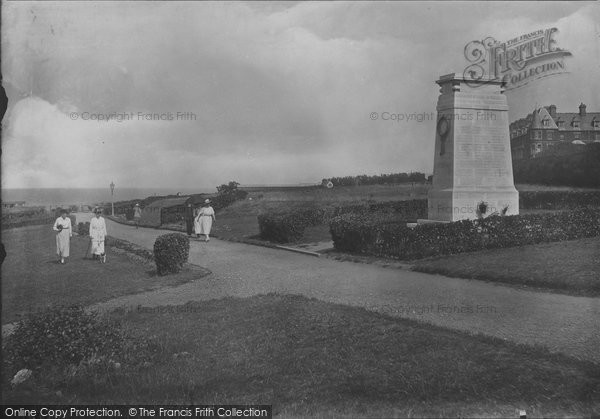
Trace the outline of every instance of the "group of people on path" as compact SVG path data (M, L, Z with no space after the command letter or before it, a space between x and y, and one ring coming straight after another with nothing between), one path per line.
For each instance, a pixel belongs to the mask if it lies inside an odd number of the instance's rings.
M89 235L90 241L90 245L88 248L88 253L91 249L92 258L98 260L104 263L106 262L105 241L107 234L105 219L101 216L102 211L99 207L94 210L94 216L90 221ZM67 215L67 210L62 209L59 216L56 220L53 226L53 230L56 231L56 251L59 259L57 263L64 264L66 259L70 254L70 239L73 234L73 227L70 219Z
M206 199L202 207L198 209L194 209L191 204L187 205L185 214L187 235L191 236L195 233L196 239L203 235L205 243L209 241L213 222L216 221L215 212L211 205L210 199ZM103 217L101 208L94 208L94 216L90 221L89 235L90 241L88 252L91 250L92 258L99 260L103 263L106 263L105 240L107 234L106 223ZM63 209L53 225L53 229L56 233L56 249L59 264L64 264L70 253L70 239L73 234L73 227L70 219L67 215L67 210ZM139 228L139 222L141 218L141 209L138 203L134 208L134 218L136 229Z

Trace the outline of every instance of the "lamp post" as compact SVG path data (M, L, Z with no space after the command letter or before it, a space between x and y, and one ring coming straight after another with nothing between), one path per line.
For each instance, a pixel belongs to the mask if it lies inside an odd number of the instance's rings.
M113 181L112 180L110 185L111 193L111 202L112 216L114 216L114 189L115 185Z

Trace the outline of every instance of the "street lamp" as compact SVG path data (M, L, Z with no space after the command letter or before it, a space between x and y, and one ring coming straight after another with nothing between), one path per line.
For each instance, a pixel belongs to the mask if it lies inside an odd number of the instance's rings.
M114 216L114 189L115 185L113 181L112 180L110 185L111 193L111 200L112 216Z

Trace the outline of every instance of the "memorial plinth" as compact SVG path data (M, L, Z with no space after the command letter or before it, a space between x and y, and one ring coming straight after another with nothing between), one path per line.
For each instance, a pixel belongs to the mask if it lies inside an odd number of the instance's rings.
M477 209L480 203L485 202L487 206L486 216L495 212L501 213L506 207L506 215L519 214L518 193L514 186L510 143L507 99L503 92L499 81L484 79L478 81L466 80L461 76L450 74L441 77L436 83L441 87L437 105L437 114L433 183L428 195L428 219L422 222L446 222L477 218Z

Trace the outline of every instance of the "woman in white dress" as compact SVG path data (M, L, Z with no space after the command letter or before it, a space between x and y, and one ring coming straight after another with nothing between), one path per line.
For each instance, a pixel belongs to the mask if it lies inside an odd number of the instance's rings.
M216 221L214 209L210 205L210 200L206 198L204 205L200 210L195 220L195 231L198 238L201 234L205 236L205 241L208 242L209 240L209 236L212 226L213 221Z
M72 236L72 230L71 219L67 217L67 211L63 209L60 216L56 220L53 226L53 230L57 232L56 235L56 248L57 254L59 258L59 263L64 264L65 262L65 258L69 257L70 243L70 239Z
M90 222L89 236L91 241L92 253L94 259L100 259L104 263L106 262L105 245L105 238L107 234L105 219L101 215L102 210L98 207L95 211L95 217L92 218Z

